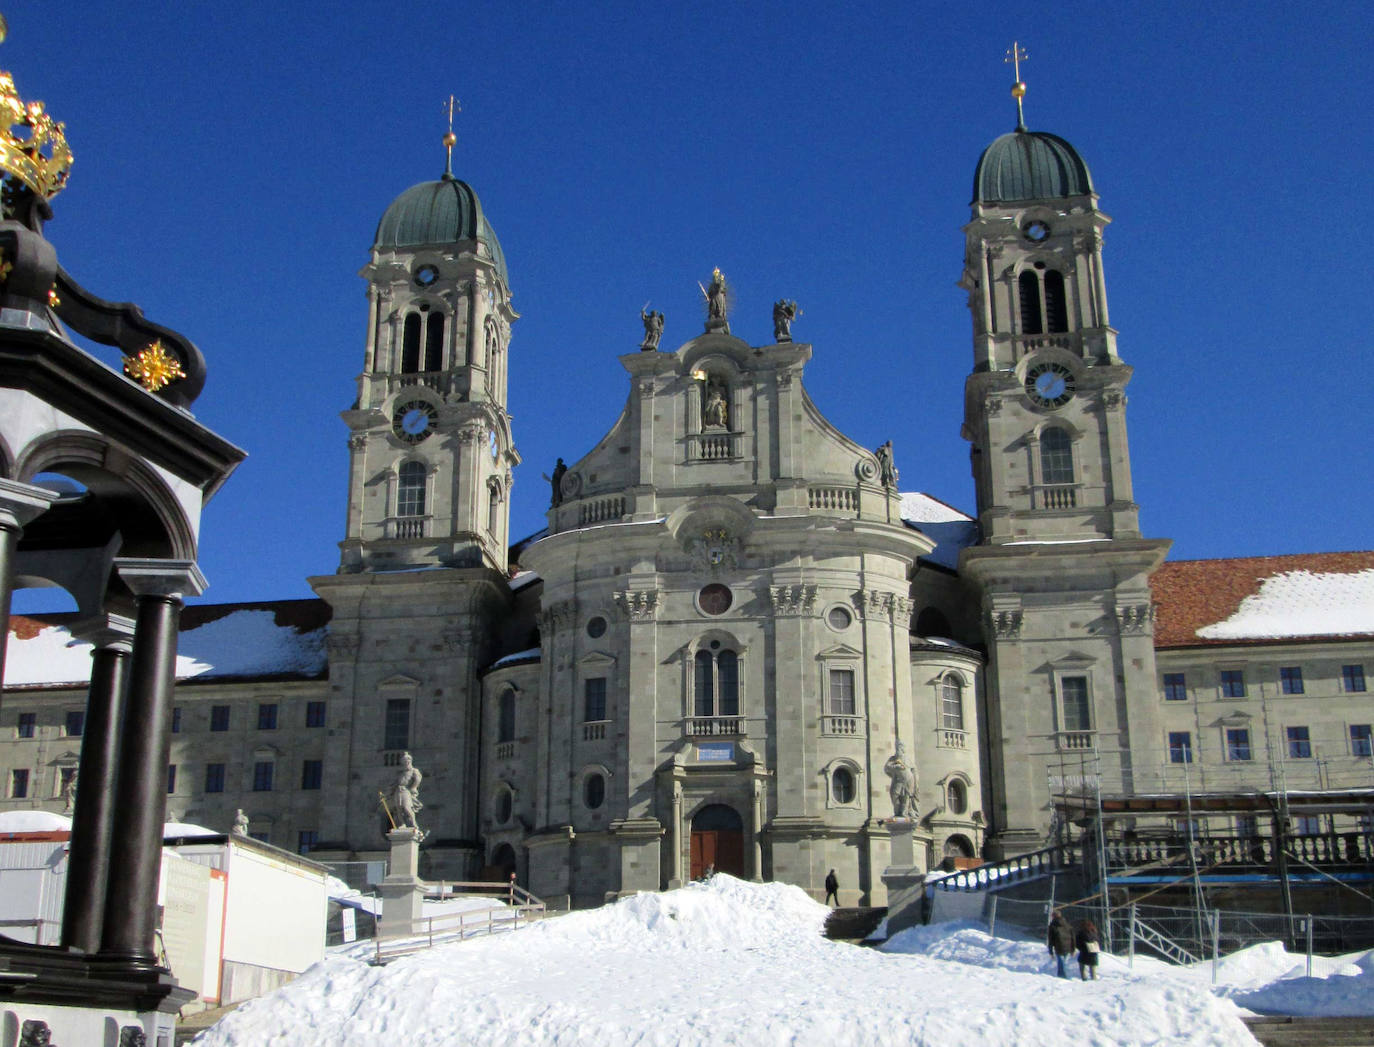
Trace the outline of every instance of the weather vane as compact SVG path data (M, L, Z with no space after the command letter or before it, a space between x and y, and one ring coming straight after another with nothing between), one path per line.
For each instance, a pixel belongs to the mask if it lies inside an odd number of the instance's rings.
M461 112L461 107L454 95L451 94L447 102L448 130L443 139L446 150L446 174L452 175L452 150L456 142L456 136L453 130L453 121L455 111Z
M1018 118L1017 131L1026 131L1023 109L1023 99L1026 92L1026 85L1021 79L1019 69L1020 62L1029 58L1027 51L1014 40L1012 48L1007 51L1003 63L1013 64L1015 81L1011 89L1011 95L1016 99Z

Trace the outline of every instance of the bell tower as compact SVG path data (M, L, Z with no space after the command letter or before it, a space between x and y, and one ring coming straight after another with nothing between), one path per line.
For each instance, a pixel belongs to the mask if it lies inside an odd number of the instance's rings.
M382 215L363 277L368 281L369 310L365 357L355 405L342 415L350 430L350 489L340 571L348 573L430 566L506 568L512 468L521 461L514 447L507 404L507 351L514 319L505 258L474 190L451 173L452 129L444 140L450 157L441 179L415 185L396 198Z
M1017 64L1017 127L988 146L977 164L962 279L972 315L974 361L966 383L963 434L969 441L982 541L962 554L959 570L980 590L989 663L987 695L991 770L986 797L994 853L1015 854L1043 846L1056 795L1063 794L1066 777L1098 781L1106 791L1130 790L1135 767L1157 760L1161 738L1156 705L1149 575L1164 558L1169 542L1141 538L1132 487L1125 415L1130 368L1121 361L1108 315L1102 260L1102 231L1107 225L1085 161L1067 140L1025 127L1019 65L1026 55L1015 44L1007 59Z

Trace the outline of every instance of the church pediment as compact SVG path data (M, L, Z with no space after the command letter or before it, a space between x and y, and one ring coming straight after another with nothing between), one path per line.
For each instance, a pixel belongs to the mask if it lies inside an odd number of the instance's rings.
M398 673L388 677L378 683L379 689L411 689L416 688L421 684L420 680L405 674Z
M816 660L841 659L857 659L862 657L861 651L847 644L837 644L817 652Z

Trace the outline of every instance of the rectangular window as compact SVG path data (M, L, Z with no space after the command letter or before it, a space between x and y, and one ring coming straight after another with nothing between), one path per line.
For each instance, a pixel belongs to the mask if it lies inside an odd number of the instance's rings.
M326 726L326 702L317 700L307 702L305 724L306 728L320 728Z
M1091 720L1089 700L1088 678L1084 676L1063 677L1060 681L1060 686L1063 709L1063 729L1067 731L1091 731Z
M386 704L384 727L384 749L395 750L408 748L410 741L410 699L389 699Z
M171 795L175 792L177 776L177 765L173 764L169 764L167 770L167 783L166 792Z
M1231 761L1248 761L1252 758L1250 742L1250 734L1248 729L1240 728L1227 728L1226 733L1226 760Z
M179 706L174 706L172 711L171 728L171 733L181 733L182 708Z
M253 791L273 791L274 763L270 761L260 761L254 763Z
M307 854L318 845L319 839L319 833L315 830L302 830L298 832L298 853L303 854Z
M204 793L220 793L224 791L225 785L225 763L207 763L205 770L205 776Z
M10 794L11 798L19 799L26 798L28 794L29 774L29 769L14 769L11 773L11 783Z
M1165 701L1187 701L1187 696L1186 678L1184 673L1165 673L1163 677Z
M215 705L211 707L210 728L211 732L225 732L229 730L230 722L230 705Z
M1348 693L1361 693L1366 691L1365 675L1363 665L1359 664L1342 665L1342 689Z
M1305 694L1301 667L1291 666L1289 667L1280 667L1280 685L1282 694Z
M322 785L322 773L323 761L318 759L308 759L303 761L302 767L301 790L319 790Z
M70 710L65 713L65 720L64 727L66 735L72 737L80 737L84 729L84 720L85 714L83 710Z
M1303 815L1293 819L1293 833L1298 836L1315 836L1321 834L1321 821L1319 816Z
M1349 729L1351 755L1359 757L1368 757L1374 754L1374 738L1371 731L1371 724L1350 724Z
M257 726L259 730L273 730L277 729L278 709L277 703L258 703L258 722Z
M850 669L831 669L829 673L830 691L830 712L835 715L855 716L855 686L854 671Z
M1308 727L1304 726L1286 728L1287 748L1289 759L1303 759L1310 758L1312 754Z
M1168 741L1169 759L1171 763L1189 764L1193 762L1190 732L1185 731L1181 732L1169 732Z
M1221 693L1223 697L1232 698L1246 697L1246 691L1243 670L1221 670L1220 678Z
M592 678L584 681L584 720L588 722L602 721L606 720L606 704L607 682L605 678Z
M33 738L35 734L36 717L36 713L28 712L18 714L17 725L17 737L21 739Z

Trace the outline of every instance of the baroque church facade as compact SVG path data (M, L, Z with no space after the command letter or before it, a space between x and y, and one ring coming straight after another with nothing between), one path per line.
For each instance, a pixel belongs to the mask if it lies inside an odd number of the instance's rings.
M1108 313L1102 254L1103 215L1087 166L1069 142L1021 127L990 144L977 163L961 284L969 296L973 349L962 430L971 447L976 517L898 488L889 448L865 449L830 424L804 385L811 346L793 340L782 308L771 345L752 346L733 335L722 303L697 337L670 349L647 318L645 347L625 356L627 404L595 447L556 470L545 531L513 542L508 497L520 459L508 409L507 363L515 323L506 258L474 190L451 174L407 189L382 214L367 267L368 333L349 426L348 516L338 573L310 579L319 600L187 608L183 650L239 615L270 619L261 659L183 677L174 714L168 806L182 819L226 828L243 808L256 836L334 862L385 856L383 794L408 751L422 773L423 872L437 880L510 870L539 897L586 906L619 894L677 886L709 868L821 890L827 870L837 869L845 901L883 902L895 793L913 784L918 863L1013 855L1043 847L1053 831L1051 793L1076 773L1125 794L1169 791L1179 770L1211 768L1216 781L1264 783L1265 760L1237 759L1233 731L1254 729L1254 752L1282 749L1301 714L1354 775L1371 759L1363 670L1374 658L1373 629L1203 635L1279 574L1374 576L1374 555L1354 554L1318 565L1299 557L1167 565L1168 541L1141 535L1130 473L1125 364ZM79 749L80 677L28 674L11 654L0 755L8 789L0 807L59 806ZM1282 671L1300 665L1323 711L1292 713ZM11 652L65 627L54 617L14 623Z

